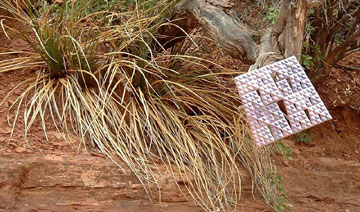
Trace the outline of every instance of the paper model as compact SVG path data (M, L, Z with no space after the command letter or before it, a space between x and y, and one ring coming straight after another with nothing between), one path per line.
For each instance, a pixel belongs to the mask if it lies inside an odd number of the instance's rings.
M258 146L262 146L296 133L331 119L332 118L306 74L294 55L288 58L256 70L237 76L235 80L252 132L254 138Z

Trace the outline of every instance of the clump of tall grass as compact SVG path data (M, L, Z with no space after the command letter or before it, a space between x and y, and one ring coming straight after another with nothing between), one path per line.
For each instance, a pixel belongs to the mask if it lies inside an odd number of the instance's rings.
M162 176L158 167L160 160L171 173L181 192L192 197L195 202L207 211L224 211L231 207L236 207L241 195L241 180L240 165L250 172L259 190L269 201L276 202L277 192L267 176L275 172L268 149L258 149L250 138L232 78L238 71L223 68L211 61L195 56L197 37L186 34L186 38L171 48L154 51L155 47L161 46L156 38L158 29L165 25L174 25L165 19L168 10L176 1L160 0L150 8L145 2L134 1L133 9L126 11L119 9L84 12L87 1L66 1L61 5L47 5L36 11L31 3L23 4L16 0L9 2L1 2L0 7L9 11L14 16L10 17L23 24L29 31L9 27L1 20L1 26L8 37L16 37L27 41L34 50L21 57L0 62L0 73L28 68L39 70L38 75L24 81L26 89L9 108L16 111L16 116L12 123L14 127L19 116L20 108L24 107L25 135L29 131L35 120L40 119L46 136L46 120L50 118L59 131L80 136L82 145L86 148L89 144L100 150L116 163L123 161L127 164L147 190L152 195L151 185L156 185L160 188L158 176ZM84 7L78 6L79 2L83 2Z

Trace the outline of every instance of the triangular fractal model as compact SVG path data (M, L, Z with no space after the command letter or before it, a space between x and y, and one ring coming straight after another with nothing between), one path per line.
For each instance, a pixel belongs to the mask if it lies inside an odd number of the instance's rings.
M243 106L250 125L253 137L258 146L263 146L285 137L299 132L326 121L333 118L330 114L301 66L295 56L288 58L256 70L251 71L236 77L235 82L238 89Z

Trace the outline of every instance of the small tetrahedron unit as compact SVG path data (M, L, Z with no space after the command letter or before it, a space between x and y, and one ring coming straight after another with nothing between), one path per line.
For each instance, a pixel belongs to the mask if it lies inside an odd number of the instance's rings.
M237 76L235 80L243 105L246 114L250 125L254 140L259 147L296 133L331 119L333 119L301 66L295 56L288 58L253 71Z

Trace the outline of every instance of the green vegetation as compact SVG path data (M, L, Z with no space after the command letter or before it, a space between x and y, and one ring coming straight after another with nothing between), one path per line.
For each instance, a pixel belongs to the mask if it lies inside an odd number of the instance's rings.
M311 142L312 138L309 132L305 130L303 131L302 131L296 134L296 141L300 143L305 143L307 144Z
M281 154L287 158L285 159L292 160L292 153L291 149L284 145L285 144L281 141L283 140L280 140L276 142L275 145L276 152Z
M263 19L264 22L270 22L271 24L275 24L276 22L279 11L278 8L277 8L273 6L265 6L265 11L267 11L267 13L266 15Z
M292 205L285 202L286 198L284 184L282 183L283 179L281 176L278 176L273 173L270 173L268 177L270 180L271 186L272 186L279 191L280 194L279 197L275 203L274 202L275 208L274 206L275 211L280 212L286 211L290 211L292 207ZM267 195L265 198L266 203L267 202L269 202L269 198Z
M360 1L344 0L334 0L332 1L328 1L323 5L309 10L306 26L306 36L304 46L304 50L303 63L309 71L309 75L315 80L319 79L330 74L331 68L333 66L339 66L338 64L343 58L352 53L359 50L360 46L359 37L360 39ZM343 70L353 69L353 67L348 67Z

